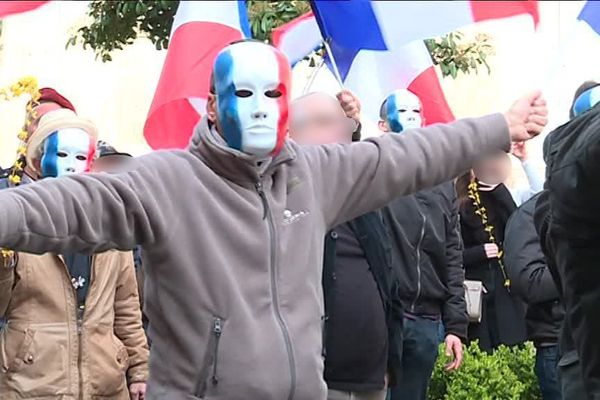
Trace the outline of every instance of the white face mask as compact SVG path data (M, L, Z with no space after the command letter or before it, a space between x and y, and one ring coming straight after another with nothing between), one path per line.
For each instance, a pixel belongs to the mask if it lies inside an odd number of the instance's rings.
M422 127L423 123L421 114L422 110L421 103L418 97L411 92L405 89L402 89L395 92L387 98L386 109L386 114L388 125L392 132L399 133L407 129L413 129Z
M95 150L95 146L93 140L87 132L79 128L64 128L53 133L44 141L43 148L43 153L41 159L41 174L43 178L50 177L59 177L67 174L87 172L93 159Z
M218 55L214 66L215 88L217 99L217 112L222 132L229 146L246 153L263 157L278 152L287 133L290 78L290 67L284 56L271 46L257 42L243 42L229 46Z

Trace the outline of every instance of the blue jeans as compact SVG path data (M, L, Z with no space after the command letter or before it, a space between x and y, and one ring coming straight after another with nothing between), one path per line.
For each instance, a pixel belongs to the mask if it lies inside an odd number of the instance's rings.
M562 395L563 400L578 399L586 399L587 395L584 388L582 374L578 356L576 351L572 350L564 354L560 359L558 363L558 374Z
M542 347L536 348L535 372L539 382L543 400L560 400L562 399L560 387L558 380L558 362L559 358L558 351L558 345Z
M395 387L391 388L391 400L426 400L428 387L438 354L440 326L441 322L437 320L411 316L404 319L403 335L402 374L400 380Z

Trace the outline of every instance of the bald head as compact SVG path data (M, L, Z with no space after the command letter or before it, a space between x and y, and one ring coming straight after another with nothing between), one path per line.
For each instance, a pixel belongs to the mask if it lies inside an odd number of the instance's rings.
M313 92L302 96L293 101L291 105L290 120L290 137L298 143L307 144L347 143L351 141L353 128L352 121L346 116L337 99L329 94L321 92Z

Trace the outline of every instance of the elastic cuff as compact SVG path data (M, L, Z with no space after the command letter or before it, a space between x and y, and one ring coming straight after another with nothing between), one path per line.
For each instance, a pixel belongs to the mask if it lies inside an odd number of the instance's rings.
M132 374L128 374L129 382L132 383L144 383L146 382L148 378L148 374L146 373L134 373Z

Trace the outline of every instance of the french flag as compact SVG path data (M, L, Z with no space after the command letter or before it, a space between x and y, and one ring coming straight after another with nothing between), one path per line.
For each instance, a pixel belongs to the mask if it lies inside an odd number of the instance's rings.
M324 39L328 41L344 85L355 92L362 99L363 113L371 119L378 120L380 104L394 89L407 88L419 96L423 103L423 112L427 124L452 121L454 117L445 97L428 51L423 40L445 34L460 27L481 21L525 14L531 15L535 24L539 21L537 1L454 1L440 2L418 1L372 1L366 0L332 1L311 1L314 15L306 15L301 19L293 21L275 30L273 35L274 43L292 60L298 60L307 55L303 52L316 46ZM302 40L306 41L301 45L293 45ZM308 27L310 19L312 31Z
M49 1L0 1L0 18L14 14L17 14L25 12L34 10L47 3Z
M577 19L584 22L598 35L600 35L600 2L594 1L587 1L580 13Z
M173 23L168 51L163 68L144 128L144 135L148 144L154 149L185 148L188 144L194 128L205 110L210 83L210 76L217 53L231 42L251 37L245 2L241 0L236 1L181 1Z

